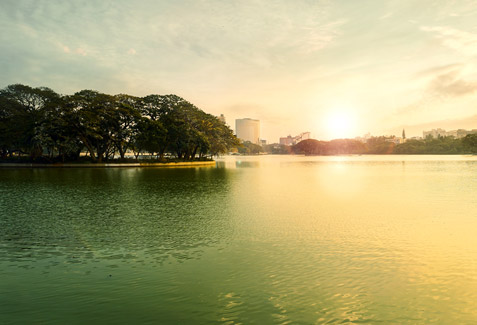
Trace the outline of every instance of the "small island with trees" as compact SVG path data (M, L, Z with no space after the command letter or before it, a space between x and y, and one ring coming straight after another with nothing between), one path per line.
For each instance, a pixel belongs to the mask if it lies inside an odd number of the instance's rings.
M139 97L124 94L110 95L91 90L83 90L71 95L61 95L46 87L33 88L23 84L13 84L0 90L0 158L2 163L55 163L88 162L92 163L115 162L125 163L137 160L141 156L146 155L153 156L158 163L210 160L215 155L226 153L232 148L242 145L231 129L216 117L203 111L184 99L175 95L151 95ZM133 157L128 158L125 153L132 153Z

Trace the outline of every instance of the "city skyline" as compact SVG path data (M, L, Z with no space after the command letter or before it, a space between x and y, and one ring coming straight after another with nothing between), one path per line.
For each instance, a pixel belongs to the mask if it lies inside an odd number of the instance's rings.
M444 137L449 136L460 139L469 134L477 133L477 128L469 129L459 128L448 130L439 127L421 131L420 135L413 135L407 138L405 128L402 129L400 134L372 134L369 132L365 134L352 136L343 138L331 138L327 140L344 139L356 139L361 140L376 137L395 137L399 139L401 138L422 139L429 135L435 138L442 136ZM230 126L237 137L243 141L249 141L253 143L259 143L256 141L250 141L249 136L250 130L244 131L246 130L239 131L239 127L238 124L250 121L258 122L257 138L271 144L284 144L289 145L298 143L302 140L309 139L326 140L313 137L312 133L308 131L301 132L295 136L291 136L291 133L285 136L280 136L278 140L274 139L264 139L260 137L260 122L259 120L247 117L247 118L235 119L235 127ZM223 123L227 124L224 114L220 114L218 117ZM244 134L247 133L246 137L238 134L240 133Z
M435 1L423 3L412 1L353 2L339 1L294 2L278 1L273 3L258 1L227 3L216 1L141 1L132 3L125 1L106 2L88 1L82 3L7 1L0 2L1 50L1 87L16 83L50 87L68 95L86 88L108 93L126 93L138 96L150 94L177 94L209 113L216 115L222 113L231 121L244 116L251 116L261 121L263 139L278 139L285 133L296 134L308 130L317 138L353 137L364 134L398 134L404 127L409 137L420 135L423 130L435 128L454 129L472 129L477 127L477 116L475 108L477 81L477 32L474 22L477 15L477 3L470 1Z

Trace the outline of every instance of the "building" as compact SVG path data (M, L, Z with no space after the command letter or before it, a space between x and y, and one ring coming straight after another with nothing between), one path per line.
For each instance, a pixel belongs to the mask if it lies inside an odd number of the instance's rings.
M226 120L224 114L219 114L221 115L217 118L224 123L225 124L226 124Z
M249 141L255 144L260 144L260 121L255 119L247 118L241 119L235 119L235 126L236 136L243 141Z
M285 145L289 146L294 145L304 140L311 139L310 132L302 132L302 133L294 137L290 137L292 136L290 135L286 137L281 137L279 142L281 145Z
M400 144L401 144L406 142L406 138L391 136L385 139L386 142L391 142L397 145Z
M423 131L423 138L430 136L434 138L443 137L447 136L447 132L444 129L438 128L437 129L433 129L429 131Z
M425 138L429 136L435 138L451 136L457 139L462 138L469 134L472 134L477 133L477 129L468 130L462 129L447 131L443 129L437 128L438 129L433 129L429 131L423 131L423 138Z
M290 146L294 144L293 137L291 137L291 135L286 136L288 137L280 137L279 142L282 145Z

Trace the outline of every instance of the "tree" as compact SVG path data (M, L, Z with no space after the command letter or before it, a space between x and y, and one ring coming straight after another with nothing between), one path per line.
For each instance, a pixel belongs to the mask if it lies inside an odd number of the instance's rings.
M473 133L475 134L469 134L465 136L462 140L462 143L465 149L474 154L477 154L477 133Z
M85 148L93 162L101 162L117 154L124 159L127 149L133 149L137 152L144 151L155 153L162 159L166 151L174 152L178 158L190 160L208 154L215 155L226 152L240 143L229 128L216 117L206 113L184 99L175 95L151 95L141 98L122 94L113 96L92 90L82 90L70 96L60 96L50 89L42 87L34 88L23 85L10 85L0 91L0 154L3 159L16 153L29 154L33 160L39 157L51 160L76 160Z
M290 154L292 149L291 146L288 146L283 144L279 144L275 143L276 144L272 144L264 145L263 147L264 151L271 154Z
M263 152L263 148L259 145L252 143L249 141L245 141L244 143L243 141L243 146L238 148L239 153L244 154L258 154L262 152Z
M202 131L206 138L208 145L208 150L212 156L223 154L229 152L233 148L240 146L240 140L234 136L233 131L215 116L208 114L204 114L201 118L199 127ZM201 149L206 149L205 147Z
M295 154L316 155L322 155L327 154L327 146L326 142L313 139L306 139L292 146L292 152L297 153Z
M70 123L76 134L87 149L91 157L94 162L102 162L104 158L110 155L114 144L113 139L114 133L117 129L118 125L117 117L115 113L115 102L112 96L91 90L83 90L76 93L72 96L68 96L66 100L66 104L72 117Z
M137 127L137 132L134 138L134 146L135 150L138 154L143 151L149 152L153 154L158 152L161 160L163 157L165 146L165 141L167 134L167 130L159 120L154 120L146 118L142 118Z
M382 136L378 137L373 137L369 139L368 140L366 144L368 149L367 148L367 153L372 154L392 154L395 146L396 145L392 142L388 142L386 137Z
M8 86L0 91L0 101L1 105L0 110L0 122L2 136L0 140L2 148L2 156L8 153L18 152L29 154L32 159L42 155L44 145L43 141L46 135L42 133L42 124L47 120L49 111L57 108L60 103L60 96L51 89L44 87L33 88L29 86L18 84Z
M135 132L137 132L137 126L141 119L141 115L138 109L138 103L139 99L135 97L121 94L114 96L114 108L112 114L113 121L115 121L112 125L112 141L115 147L118 151L122 160L125 156L125 154L128 149L132 148L134 139Z

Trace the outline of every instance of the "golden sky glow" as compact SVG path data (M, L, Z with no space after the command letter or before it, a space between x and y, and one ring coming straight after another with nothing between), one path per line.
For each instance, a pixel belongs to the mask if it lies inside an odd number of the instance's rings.
M352 111L338 108L330 110L330 111L323 121L326 129L326 136L333 139L354 137L356 133L356 122L355 117Z
M50 87L57 91L68 94L84 89L93 89L113 94L124 93L141 96L153 93L165 94L174 93L187 99L206 111L216 115L223 113L232 127L236 118L250 117L261 120L262 138L277 143L278 137L310 130L315 138L326 139L333 135L322 123L329 120L336 102L342 101L355 116L351 122L353 128L339 133L351 137L370 132L374 135L400 133L404 127L408 136L421 135L423 130L434 127L453 128L477 128L476 90L477 86L477 2L464 0L394 1L268 1L264 0L242 1L205 0L201 1L23 1L0 1L0 87L15 83ZM345 129L343 118L339 125Z

